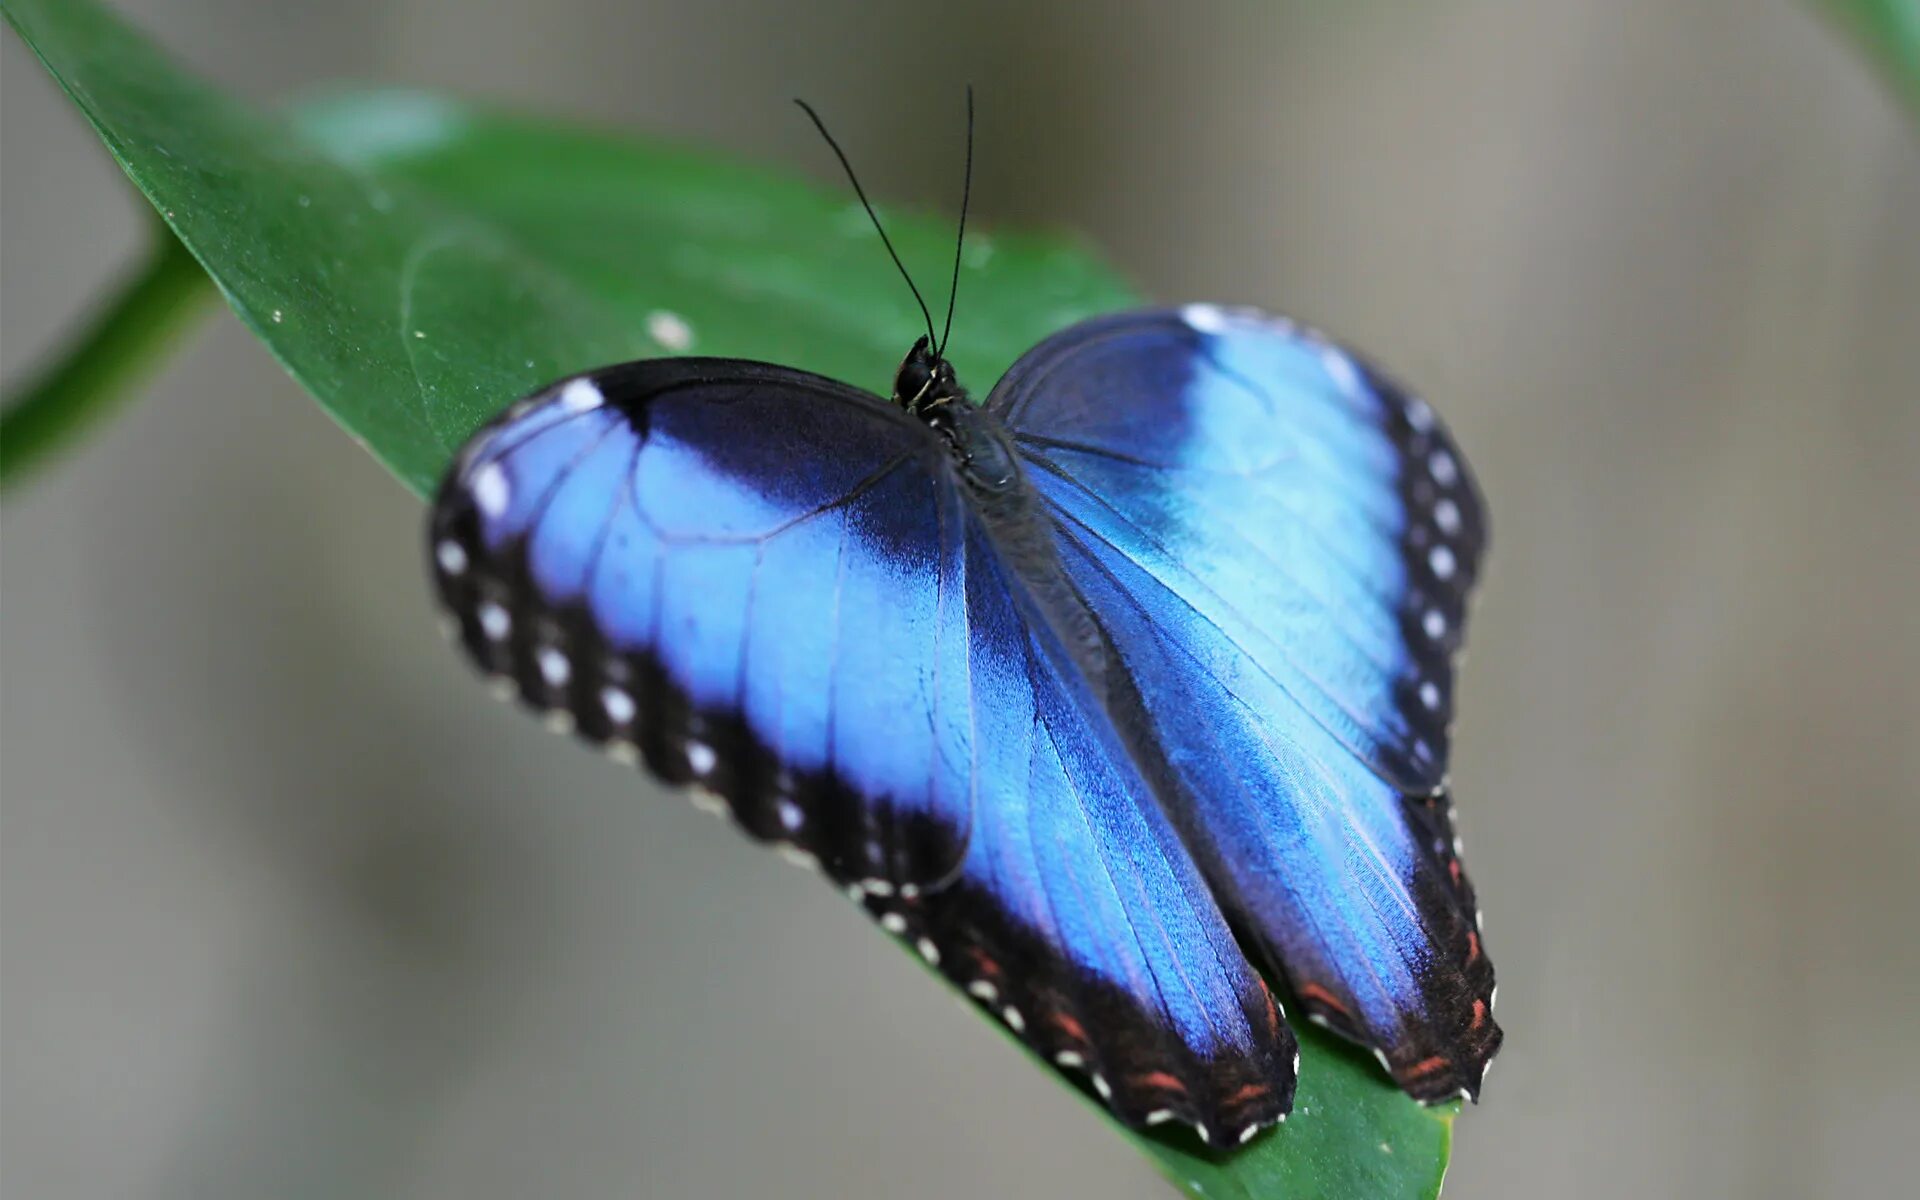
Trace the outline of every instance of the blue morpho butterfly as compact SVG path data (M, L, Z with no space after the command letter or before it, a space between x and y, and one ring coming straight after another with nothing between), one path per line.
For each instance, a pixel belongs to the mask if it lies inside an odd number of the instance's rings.
M1423 1102L1476 1093L1501 1037L1472 888L1461 871L1445 776L1455 657L1487 529L1467 464L1430 408L1355 354L1294 322L1249 310L1197 305L1096 317L1050 336L1016 362L980 406L968 400L930 329L906 354L888 400L834 380L763 362L691 357L635 361L559 380L476 432L439 489L428 531L436 584L472 659L559 725L674 784L694 784L750 833L821 871L1048 1060L1090 1086L1129 1125L1189 1122L1214 1147L1243 1142L1290 1111L1298 1061L1295 1041L1255 963L1287 982L1310 1018L1373 1050L1402 1089Z

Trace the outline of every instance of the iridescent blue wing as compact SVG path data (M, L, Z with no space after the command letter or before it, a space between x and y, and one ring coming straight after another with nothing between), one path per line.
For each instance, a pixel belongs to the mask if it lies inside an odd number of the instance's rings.
M1491 1016L1493 973L1480 942L1474 896L1459 866L1444 775L1456 653L1485 535L1482 507L1464 461L1429 408L1353 355L1299 326L1253 313L1198 307L1090 320L1047 340L1017 363L987 401L1012 431L1033 483L1051 509L1060 562L1126 665L1132 688L1109 702L1123 728L1132 706L1166 764L1158 793L1233 921L1285 975L1313 1018L1376 1050L1402 1087L1421 1100L1475 1093L1501 1035Z
M947 479L925 470L925 434L909 419L843 388L777 369L693 359L639 362L570 380L520 405L470 440L435 503L431 529L437 581L470 655L532 705L621 757L638 758L670 782L701 782L749 833L818 860L834 880L905 888L947 875L964 855L972 811L972 702L965 689L966 622L958 605L957 498Z
M429 522L436 583L469 655L508 689L586 739L714 796L749 833L817 866L1051 1062L1082 1073L1127 1121L1190 1120L1222 1143L1279 1118L1291 1103L1293 1044L1264 985L1244 960L1204 882L1046 621L1038 618L936 432L880 399L796 370L722 360L672 359L636 363L560 382L475 435L442 487Z

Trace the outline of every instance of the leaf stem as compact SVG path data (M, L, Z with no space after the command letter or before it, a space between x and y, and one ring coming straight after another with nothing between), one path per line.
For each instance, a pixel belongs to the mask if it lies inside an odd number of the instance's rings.
M58 354L7 396L0 410L0 491L13 489L24 475L104 417L145 377L148 367L172 344L175 334L206 309L215 292L201 267L170 231L156 226L156 243L119 292Z
M1920 117L1920 7L1911 0L1818 0L1817 6L1841 28L1852 35L1855 42L1875 63L1914 116Z

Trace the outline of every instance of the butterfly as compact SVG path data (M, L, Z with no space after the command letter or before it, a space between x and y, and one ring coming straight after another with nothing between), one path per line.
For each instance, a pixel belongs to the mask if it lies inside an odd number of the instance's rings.
M1193 305L1086 319L1039 342L976 405L959 383L931 326L904 357L888 398L790 367L723 358L644 359L568 377L515 404L469 439L440 486L427 528L433 582L470 659L552 723L672 784L689 784L749 834L824 874L937 970L1133 1127L1184 1121L1215 1148L1244 1142L1291 1110L1299 1053L1267 978L1284 981L1309 1018L1372 1050L1400 1087L1422 1102L1475 1095L1501 1037L1474 893L1461 868L1446 775L1456 656L1487 532L1483 504L1464 458L1432 409L1367 360L1301 324L1249 309Z

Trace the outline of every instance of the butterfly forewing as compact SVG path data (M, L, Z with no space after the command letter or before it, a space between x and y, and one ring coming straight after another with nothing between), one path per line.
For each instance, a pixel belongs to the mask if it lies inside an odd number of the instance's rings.
M1049 507L1061 565L1126 667L1107 704L1150 772L1157 794L1230 915L1318 1020L1376 1049L1402 1086L1422 1100L1474 1092L1501 1036L1491 1014L1493 986L1444 791L1453 665L1485 535L1480 500L1462 458L1431 411L1352 354L1305 328L1250 312L1201 307L1094 319L1052 337L1020 360L987 402L1011 429L1033 485Z
M775 370L777 388L757 374L695 360L659 360L572 379L533 399L475 437L439 494L430 531L439 589L474 660L530 704L621 756L643 757L654 773L716 794L749 833L788 844L841 882L908 888L951 872L964 850L972 801L965 675L941 677L935 665L965 643L965 625L948 601L955 547L917 534L951 521L957 501L949 476L930 470L921 429L876 401L812 376Z

